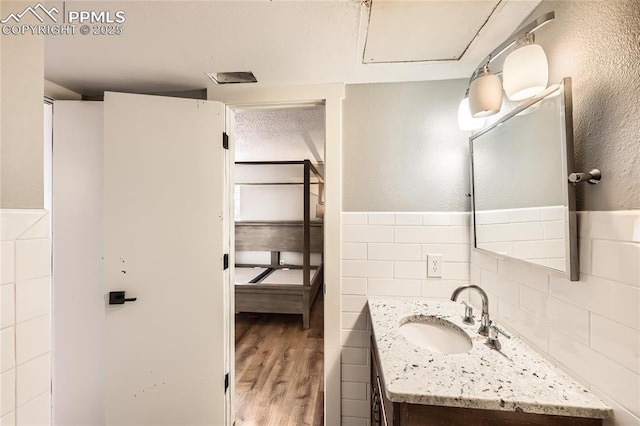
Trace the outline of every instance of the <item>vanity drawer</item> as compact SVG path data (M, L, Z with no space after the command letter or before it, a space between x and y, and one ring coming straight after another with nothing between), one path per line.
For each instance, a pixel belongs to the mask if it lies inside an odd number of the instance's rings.
M399 425L432 426L521 426L525 425L530 426L602 426L602 419L597 419L572 417L501 411L466 408L435 406L402 403L404 404L399 404Z

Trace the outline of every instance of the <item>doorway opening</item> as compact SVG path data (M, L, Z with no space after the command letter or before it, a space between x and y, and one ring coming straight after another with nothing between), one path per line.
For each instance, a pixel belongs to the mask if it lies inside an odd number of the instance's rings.
M232 254L234 286L230 300L235 317L231 343L235 346L234 391L234 410L236 425L324 425L324 300L323 296L324 204L325 107L323 103L292 106L237 108L233 110L228 129L233 140L231 154L236 161L233 169L235 234Z

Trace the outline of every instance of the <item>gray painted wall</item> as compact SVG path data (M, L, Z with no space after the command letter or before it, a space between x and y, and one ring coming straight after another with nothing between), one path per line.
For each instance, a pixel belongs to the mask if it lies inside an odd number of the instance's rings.
M573 82L576 167L582 172L598 166L603 172L603 180L598 186L582 185L578 187L577 199L579 210L623 210L640 208L640 101L640 4L639 0L610 0L606 1L544 1L531 15L531 19L551 10L555 11L556 19L536 32L536 40L546 51L550 66L550 82L557 82L566 76L572 77Z
M550 83L556 83L566 76L573 78L574 121L576 168L582 172L598 166L603 172L603 180L598 186L584 185L577 187L578 210L623 210L640 208L640 102L640 13L640 2L636 0L616 0L612 1L543 1L526 22L551 10L555 11L557 19L536 32L536 41L546 50L550 67ZM347 85L344 109L344 145L343 149L344 189L344 211L374 211L463 210L469 208L463 194L467 191L466 134L458 130L455 120L457 104L468 82L461 80L411 83Z
M43 155L44 140L43 133L44 55L44 41L42 37L26 35L0 37L0 163L0 208L43 208L44 194L43 176L44 172ZM5 17L8 13L23 10L27 2L9 2L1 1L0 6L0 15Z
M343 211L469 211L469 199L465 196L469 192L468 133L460 131L457 124L457 108L467 86L467 80L447 80L422 82L347 85L343 112Z

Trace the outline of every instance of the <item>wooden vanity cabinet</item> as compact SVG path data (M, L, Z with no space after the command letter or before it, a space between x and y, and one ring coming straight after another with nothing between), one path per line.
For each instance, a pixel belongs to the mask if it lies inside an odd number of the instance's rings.
M386 397L375 342L372 338L371 350L371 426L378 426L600 426L604 423L602 419L535 414L516 412L438 406L391 402Z
M381 374L379 372L379 363L377 357L377 351L375 348L375 344L372 340L371 347L371 414L371 426L388 426L400 424L399 419L394 418L396 406L401 404L393 403L386 398Z

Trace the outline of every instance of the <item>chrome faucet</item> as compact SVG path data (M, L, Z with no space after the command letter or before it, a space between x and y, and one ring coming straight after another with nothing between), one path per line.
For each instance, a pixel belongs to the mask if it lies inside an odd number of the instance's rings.
M463 290L470 289L476 290L480 295L482 299L482 308L480 326L478 330L478 333L484 336L488 336L491 323L489 316L488 299L487 295L483 289L476 285L460 286L454 290L451 296L451 301L456 301L459 295Z

